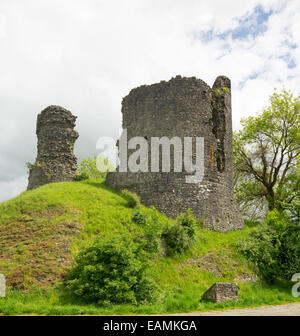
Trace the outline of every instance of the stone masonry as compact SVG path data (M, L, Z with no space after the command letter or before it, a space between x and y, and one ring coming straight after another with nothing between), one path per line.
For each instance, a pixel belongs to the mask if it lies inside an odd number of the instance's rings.
M4 275L2 274L0 274L0 297L5 297L6 295L6 280Z
M77 168L77 160L73 152L75 142L79 135L74 129L75 123L77 117L73 116L71 112L59 106L51 105L46 108L38 115L37 120L36 132L38 140L37 148L38 150L37 156L35 164L30 166L28 190L33 189L45 184L53 182L70 181L74 180Z
M222 302L230 300L233 300L238 301L238 284L236 283L215 283L203 294L203 298L217 303L218 302Z
M123 129L127 129L128 140L137 136L144 137L149 143L148 148L151 148L150 143L151 137L180 137L183 142L183 137L204 137L204 177L201 183L186 183L187 172L153 172L121 172L112 172L107 175L106 183L110 186L119 189L127 188L139 194L142 202L147 206L154 206L160 211L168 216L175 217L191 208L196 218L204 220L204 226L213 230L226 231L243 228L243 222L233 195L232 125L231 102L231 83L227 77L221 76L216 79L212 89L203 81L194 77L188 78L177 76L170 80L147 86L145 85L134 89L122 100ZM128 158L135 150L128 150ZM149 158L149 169L151 163Z

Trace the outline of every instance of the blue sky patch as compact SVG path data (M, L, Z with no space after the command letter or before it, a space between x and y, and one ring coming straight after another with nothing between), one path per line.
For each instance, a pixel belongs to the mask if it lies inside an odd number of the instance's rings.
M251 36L251 37L255 38L258 36L263 34L267 29L267 23L268 19L273 12L272 10L265 12L260 4L254 8L253 12L245 14L245 15L238 19L238 25L236 28L227 30L221 33L217 33L214 29L212 29L205 31L195 32L195 38L200 40L206 43L216 38L218 39L225 40L230 37L234 40L241 39L239 40L246 39Z
M238 89L242 89L247 81L256 79L257 78L261 75L267 70L264 69L262 70L253 72L248 76L244 79L238 83Z
M285 62L286 62L288 68L291 69L296 67L296 63L294 58L292 57L290 53L288 53L284 55L279 57L281 59Z

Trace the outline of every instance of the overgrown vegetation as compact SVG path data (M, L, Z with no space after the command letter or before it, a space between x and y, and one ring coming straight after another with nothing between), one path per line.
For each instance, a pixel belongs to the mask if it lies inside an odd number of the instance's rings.
M140 199L138 195L137 194L126 189L123 189L122 191L122 195L124 196L127 201L128 207L130 208L134 208L139 209L141 205Z
M153 255L162 254L161 234L164 226L161 222L161 218L157 215L158 213L153 206L151 213L147 214L140 210L135 213L132 218L132 221L139 226L143 228L143 233L138 239L141 244L141 249L143 249L146 253L150 254L149 258L153 257Z
M179 215L176 220L174 224L166 226L165 230L163 231L162 236L167 247L167 254L172 255L178 253L182 253L188 249L193 242L196 232L195 230L196 226L196 220L193 215L190 208L187 213Z
M46 288L61 281L73 262L75 256L82 250L92 245L96 238L103 240L107 238L127 234L131 235L132 239L141 240L147 245L153 244L151 236L165 226L169 219L154 209L148 209L142 206L140 209L150 221L143 227L133 222L132 218L137 209L128 208L128 201L123 195L106 186L104 182L99 182L95 180L87 180L81 182L67 183L67 182L48 184L37 189L25 192L16 198L0 204L0 273L5 273L9 285L15 289L30 290L32 286L38 285L42 288Z
M243 129L234 135L235 183L235 195L240 205L245 217L251 220L260 218L262 223L245 239L239 242L240 250L253 265L259 277L264 281L271 283L278 281L289 281L294 273L298 273L300 269L300 193L300 96L294 97L292 93L283 89L280 93L274 92L270 99L270 106L266 108L259 115L242 120Z
M277 280L290 281L293 275L294 274L299 272L300 268L300 218L296 221L292 216L285 213L279 213L277 210L273 210L268 214L264 223L259 226L250 234L248 238L239 242L239 247L241 251L253 264L259 276L265 281L269 283L273 283Z
M132 218L132 221L137 224L140 225L145 225L147 223L147 219L146 215L139 211L137 212L136 212Z
M187 234L191 240L195 238L197 221L196 220L190 208L188 211L179 215L175 221L185 229Z
M81 301L103 305L113 303L124 304L129 303L134 304L152 301L154 294L155 286L152 280L146 274L148 264L146 256L141 250L139 245L133 242L131 236L125 235L113 237L106 241L98 239L89 247L81 251L76 258L76 263L68 275L68 279L66 283L67 290L78 297Z
M76 181L80 181L84 180L91 179L103 180L108 172L114 170L114 167L109 163L108 159L103 157L99 157L95 154L94 157L90 157L82 160L78 166L78 167L75 179Z
M247 226L244 230L225 233L213 232L204 229L196 222L193 243L182 253L165 256L167 248L161 236L166 226L175 224L175 221L161 214L153 208L147 208L141 205L139 209L129 208L127 200L123 195L106 186L103 182L92 180L78 182L54 183L26 192L11 200L0 204L0 272L7 276L8 292L7 299L0 299L0 311L4 314L85 314L172 313L181 312L272 304L297 301L291 295L291 285L270 285L263 283L246 282L255 279L255 275L248 265L246 258L235 248L237 238L246 237L254 229ZM142 250L146 252L149 266L144 275L152 278L157 288L155 300L151 303L125 304L108 303L104 305L83 302L76 296L66 295L66 291L61 286L67 274L74 265L75 256L93 245L96 239L103 243L109 241L114 237L121 239L124 234L130 236L133 244L138 244ZM199 303L200 296L216 281L238 281L240 288L240 298L238 303L223 304ZM134 216L145 219L140 222L134 222ZM142 215L135 216L136 212Z
M283 89L280 93L274 92L270 99L270 106L264 109L262 113L242 120L243 129L234 135L234 157L235 179L235 195L245 216L250 219L261 218L269 211L276 209L281 212L289 205L296 201L297 197L299 203L300 174L300 96L294 97L292 93Z

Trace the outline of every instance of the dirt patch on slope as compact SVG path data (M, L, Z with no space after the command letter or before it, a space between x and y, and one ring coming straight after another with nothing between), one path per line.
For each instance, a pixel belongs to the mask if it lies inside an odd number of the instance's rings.
M239 263L223 251L213 252L209 253L202 257L198 258L193 258L189 259L185 262L179 265L179 269L183 269L185 267L196 267L206 271L212 273L218 277L222 277L227 276L231 274L235 276L233 280L242 282L245 281L256 281L256 277L252 274L246 272L242 272L237 275L235 275L238 265L239 267Z
M70 252L70 248L73 237L81 232L82 224L80 220L81 213L75 209L61 207L48 207L39 212L20 215L20 219L0 225L0 273L5 273L8 284L15 288L25 289L35 283L38 283L39 287L44 288L62 278L66 269L72 264L73 258Z

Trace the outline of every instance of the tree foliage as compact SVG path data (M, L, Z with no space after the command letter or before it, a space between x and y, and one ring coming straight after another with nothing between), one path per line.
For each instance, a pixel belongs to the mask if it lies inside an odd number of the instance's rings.
M300 96L296 97L289 91L283 89L280 93L274 92L270 97L270 105L259 114L242 120L243 129L234 135L235 185L235 191L236 197L244 212L251 210L252 214L255 210L261 211L264 206L270 211L274 209L281 211L289 204L299 200L300 179L299 181L300 165L299 155L300 151Z
M299 215L297 220L290 211L279 213L278 210L274 210L269 212L263 224L250 233L249 237L239 242L238 245L241 252L252 262L260 277L267 282L271 283L277 280L291 280L292 274L298 273L300 268L300 234Z
M97 155L94 155L94 157L90 157L82 160L79 165L77 170L76 179L77 180L82 180L90 178L91 179L104 179L106 176L107 172L115 170L114 169L114 168L109 162L107 158L101 157L97 157Z
M149 302L154 298L155 285L146 273L149 264L141 251L139 245L133 243L131 237L123 236L121 237L114 237L108 241L96 240L93 245L81 251L76 258L76 263L69 273L66 283L66 289L85 302L97 303L101 305L108 303L135 303Z

